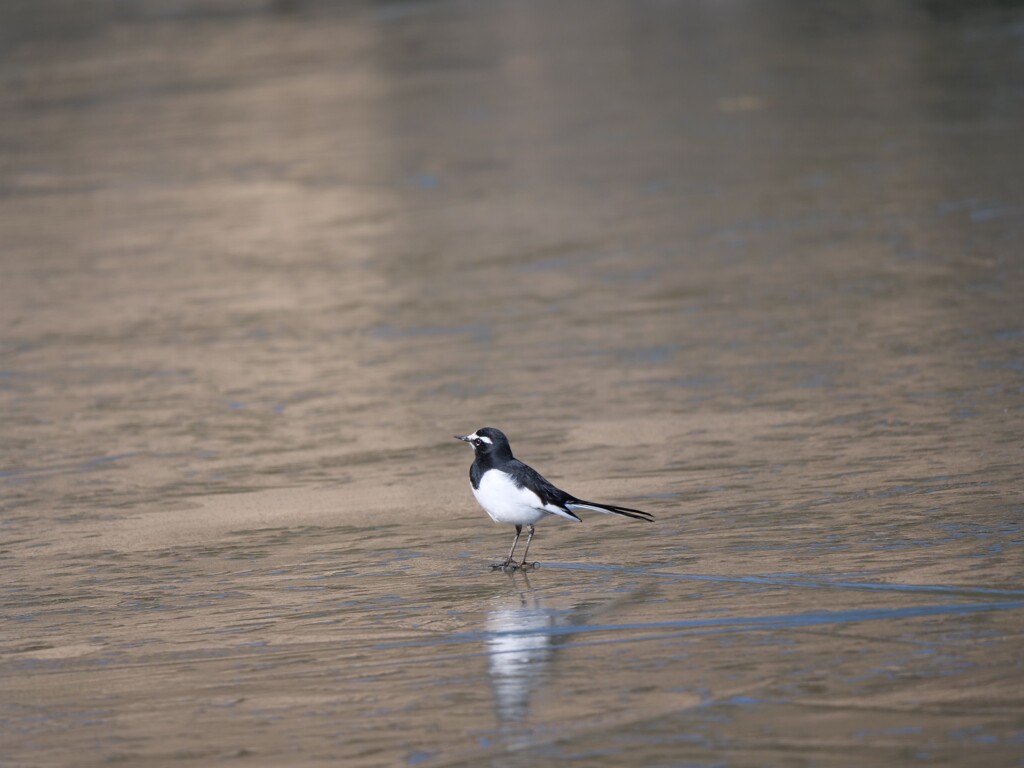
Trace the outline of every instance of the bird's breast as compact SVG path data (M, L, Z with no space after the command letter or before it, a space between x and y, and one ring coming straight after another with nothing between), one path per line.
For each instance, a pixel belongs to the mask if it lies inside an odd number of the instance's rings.
M522 525L532 524L550 512L546 510L539 496L527 488L517 486L513 480L507 473L491 468L481 476L477 487L473 488L474 495L480 505L495 522Z

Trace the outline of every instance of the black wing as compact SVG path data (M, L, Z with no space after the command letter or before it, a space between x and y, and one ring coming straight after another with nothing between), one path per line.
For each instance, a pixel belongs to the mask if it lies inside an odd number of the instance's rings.
M535 492L545 506L549 504L556 506L578 520L581 519L565 506L565 502L572 501L574 497L553 485L535 470L517 459L512 459L501 468L508 472L516 486L521 488L525 487Z
M581 520L572 507L585 508L604 513L610 513L648 522L653 522L654 518L650 513L637 509L616 505L593 502L577 498L553 485L531 467L516 459L512 459L502 468L510 474L517 487L526 487L534 491L545 505L552 504L558 507L576 519Z

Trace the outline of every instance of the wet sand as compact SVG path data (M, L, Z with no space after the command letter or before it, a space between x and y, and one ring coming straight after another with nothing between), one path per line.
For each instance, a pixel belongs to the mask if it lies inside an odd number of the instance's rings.
M549 765L1019 765L1024 757L1024 377L1022 8L1014 4L887 3L843 4L637 2L110 2L92 5L11 3L0 8L0 564L0 765ZM490 424L506 430L517 455L575 494L652 511L655 525L598 516L539 525L530 573L491 572L513 537L475 506L467 481L471 452L450 437Z

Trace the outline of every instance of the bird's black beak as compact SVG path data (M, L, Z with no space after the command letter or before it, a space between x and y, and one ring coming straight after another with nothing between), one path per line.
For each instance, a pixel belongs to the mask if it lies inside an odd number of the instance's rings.
M467 442L470 442L470 437L466 436L455 435L454 438L460 440Z

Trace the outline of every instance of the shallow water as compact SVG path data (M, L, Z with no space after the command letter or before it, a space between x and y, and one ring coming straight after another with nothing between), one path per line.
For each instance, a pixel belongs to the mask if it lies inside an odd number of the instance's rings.
M1015 3L566 2L107 2L87 4L13 2L0 5L0 531L0 764L207 764L229 758L260 765L713 765L1019 765L1024 763L1024 455L1024 153L1024 11ZM655 525L590 516L580 525L552 521L538 528L528 573L491 572L513 535L477 510L466 483L471 452L450 437L489 424L505 429L518 456L578 495L651 510Z

